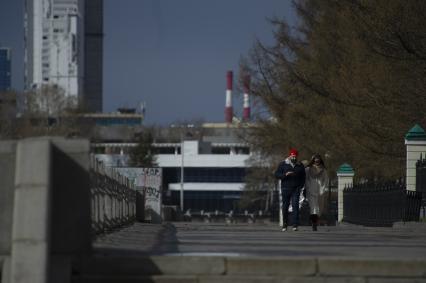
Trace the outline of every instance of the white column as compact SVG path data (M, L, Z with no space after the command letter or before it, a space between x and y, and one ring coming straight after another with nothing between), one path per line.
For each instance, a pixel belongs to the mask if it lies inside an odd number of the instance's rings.
M421 154L425 158L426 150L426 133L419 125L415 125L405 136L406 152L406 180L407 190L416 191L416 163L420 158Z
M343 218L344 205L343 204L343 191L345 187L350 186L353 184L353 178L355 174L351 166L350 165L345 163L346 164L341 165L338 171L337 170L338 184L338 222L341 222Z

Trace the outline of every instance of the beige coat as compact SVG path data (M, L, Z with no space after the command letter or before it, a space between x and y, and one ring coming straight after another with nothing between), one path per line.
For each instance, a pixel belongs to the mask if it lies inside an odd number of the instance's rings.
M327 188L328 182L328 178L327 171L323 168L319 168L314 165L306 168L306 183L305 181L306 196L308 200L310 208L310 213L320 215L325 211L326 206L327 194L325 194Z

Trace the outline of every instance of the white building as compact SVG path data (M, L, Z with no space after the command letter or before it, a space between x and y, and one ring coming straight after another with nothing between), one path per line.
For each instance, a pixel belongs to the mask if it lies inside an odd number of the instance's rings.
M239 200L245 184L244 180L246 173L247 161L250 156L249 145L242 143L226 143L204 142L196 140L186 140L181 143L156 143L152 145L156 150L156 162L163 171L163 190L171 204L180 205L181 190L184 194L184 209L212 211L216 210L229 212L235 208L235 202ZM127 154L98 154L97 158L104 161L107 166L119 167L128 165L129 158ZM96 148L119 148L132 147L137 144L131 143L126 144L122 143L99 143L91 145ZM183 180L181 181L181 171L183 167ZM180 149L183 144L183 151Z
M63 89L66 95L76 97L82 94L83 87L84 69L84 0L25 0L25 86L27 90L36 89L45 84L56 85Z
M175 144L159 144L153 145L157 148L161 147L163 152L167 152L167 149L174 149L174 153L161 153L157 154L157 163L163 170L163 181L172 203L176 204L180 203L180 197L181 191L183 191L184 209L212 211L218 210L227 212L236 209L236 201L238 201L245 186L244 181L247 165L246 161L250 156L249 146L243 143L203 142L194 140L192 141L182 141L183 149L181 151L181 143ZM183 167L183 180L181 180L181 170Z
M167 204L181 206L181 193L183 190L184 210L199 211L217 211L228 212L237 209L237 204L244 190L246 171L250 165L247 161L252 155L249 145L237 137L243 133L244 129L225 124L204 124L202 128L203 134L202 138L186 139L181 142L154 142L153 147L155 152L157 165L162 168L163 176L163 202ZM128 151L138 144L133 141L105 141L92 144L93 152L105 154L97 154L97 158L103 160L107 166L120 167L128 166L129 158ZM183 168L183 179L181 178Z

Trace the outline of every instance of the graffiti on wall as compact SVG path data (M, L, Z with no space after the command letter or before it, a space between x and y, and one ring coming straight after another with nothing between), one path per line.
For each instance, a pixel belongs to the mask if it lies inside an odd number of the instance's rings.
M153 223L157 223L161 222L162 183L162 168L143 168L125 167L120 168L116 168L120 174L122 174L126 176L134 182L136 189L144 195L144 205L145 211L144 216L145 220Z

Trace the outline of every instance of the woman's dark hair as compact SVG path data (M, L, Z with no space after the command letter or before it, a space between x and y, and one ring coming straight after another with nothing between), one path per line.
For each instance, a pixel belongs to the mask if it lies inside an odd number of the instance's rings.
M308 167L312 166L314 163L315 159L321 160L320 161L320 165L324 167L325 169L326 167L322 158L320 154L314 154L311 159L311 160L307 166Z

